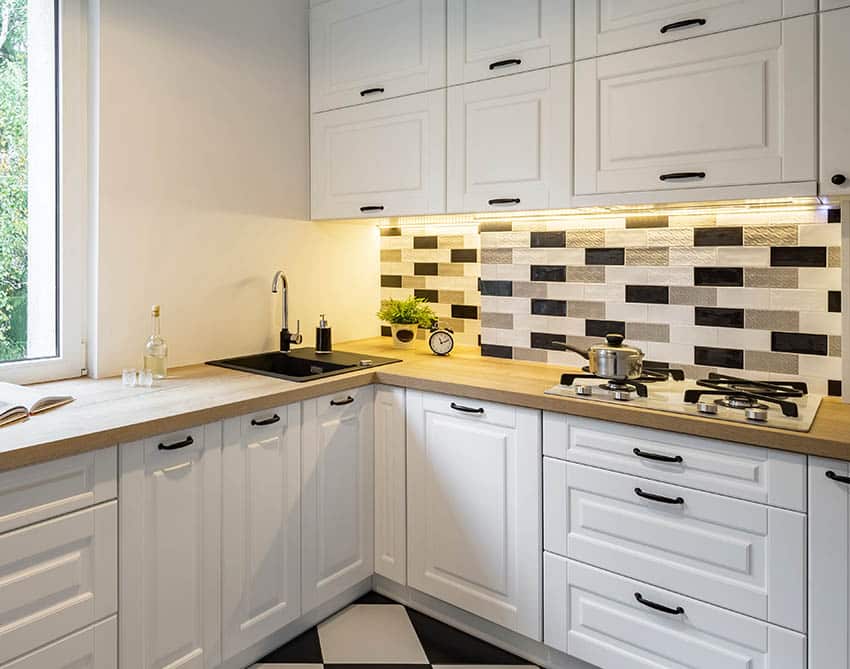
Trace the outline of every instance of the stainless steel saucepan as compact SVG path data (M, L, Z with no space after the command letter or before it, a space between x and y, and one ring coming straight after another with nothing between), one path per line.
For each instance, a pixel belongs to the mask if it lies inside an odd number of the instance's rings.
M589 361L589 372L601 378L624 381L638 378L642 375L644 354L641 350L635 347L624 345L624 335L613 333L606 335L606 343L596 344L585 350L562 342L553 342L558 346L570 351L575 352Z

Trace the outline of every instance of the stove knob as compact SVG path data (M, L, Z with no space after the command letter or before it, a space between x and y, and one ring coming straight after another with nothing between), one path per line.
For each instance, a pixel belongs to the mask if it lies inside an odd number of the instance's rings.
M716 415L718 412L718 405L713 402L699 402L697 406L699 413L705 414Z
M632 399L632 393L627 390L617 390L613 392L613 399L620 401L628 401Z
M576 394L580 396L591 396L593 391L592 386L586 385L576 385L575 390Z
M745 415L747 419L754 421L763 422L767 421L768 417L768 413L767 409L762 408L758 407L753 407L745 410Z

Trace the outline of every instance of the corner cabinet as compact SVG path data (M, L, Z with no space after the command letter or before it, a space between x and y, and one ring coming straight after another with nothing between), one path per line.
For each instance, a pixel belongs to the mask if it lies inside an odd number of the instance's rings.
M120 566L119 666L123 669L211 669L221 663L220 640L221 449L222 429L220 422L119 446L120 510L119 562Z
M847 85L847 77L850 70L850 8L820 14L820 177L819 190L821 194L831 196L850 195L850 118L847 113L850 106L850 92Z
M300 403L227 420L223 423L222 474L222 659L228 659L298 618L301 613L300 590L300 458L301 418Z
M425 593L538 641L541 637L541 415L539 411L415 391L407 391L408 585Z
M375 388L375 422L374 453L375 489L374 493L375 513L374 527L375 539L374 572L401 584L406 584L406 458L405 413L405 389L380 385Z
M302 606L305 614L373 575L373 493L374 388L369 386L302 402Z

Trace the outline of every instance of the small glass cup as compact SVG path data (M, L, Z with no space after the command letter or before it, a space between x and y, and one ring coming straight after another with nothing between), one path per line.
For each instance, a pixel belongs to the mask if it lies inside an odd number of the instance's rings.
M135 387L137 384L137 379L136 370L133 368L127 368L122 370L122 385L129 387Z
M147 369L138 371L138 385L144 387L148 388L152 387L153 383L153 374L152 370Z

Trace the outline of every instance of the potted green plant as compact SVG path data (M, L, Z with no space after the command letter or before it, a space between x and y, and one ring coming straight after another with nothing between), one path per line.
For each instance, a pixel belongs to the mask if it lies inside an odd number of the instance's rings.
M410 349L414 347L418 327L429 328L436 318L434 312L424 299L412 297L402 300L388 299L383 301L377 315L381 320L390 324L392 332L392 337L395 348Z

